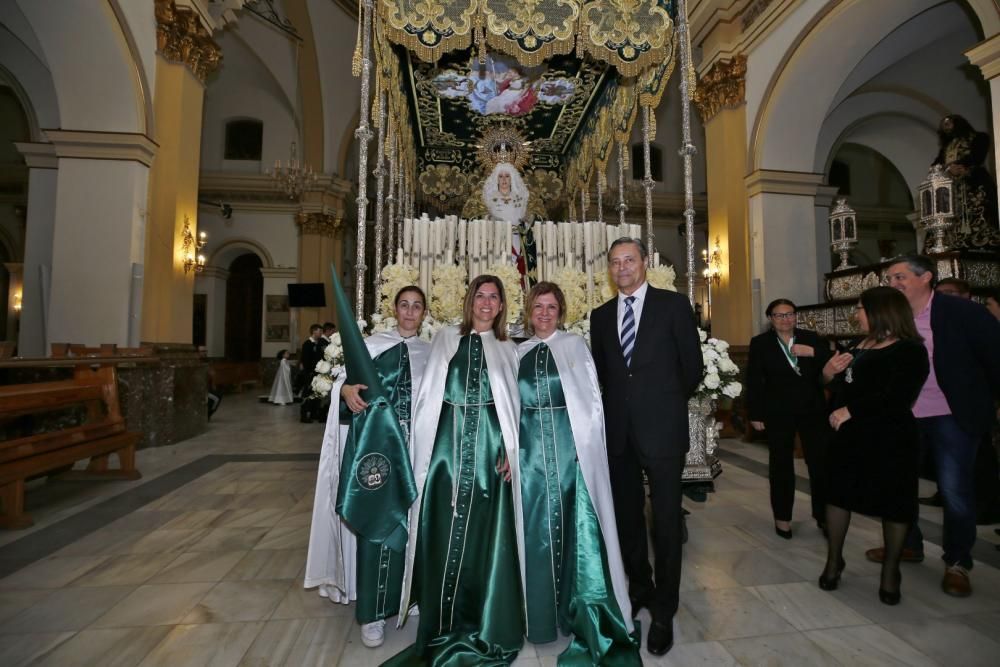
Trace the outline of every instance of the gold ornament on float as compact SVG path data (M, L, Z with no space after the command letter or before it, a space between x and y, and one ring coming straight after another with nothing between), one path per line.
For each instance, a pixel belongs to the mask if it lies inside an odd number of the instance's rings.
M528 163L530 155L529 148L530 144L518 130L506 125L493 125L484 131L478 146L477 158L487 174L491 172L496 165L502 163L510 163L521 172Z

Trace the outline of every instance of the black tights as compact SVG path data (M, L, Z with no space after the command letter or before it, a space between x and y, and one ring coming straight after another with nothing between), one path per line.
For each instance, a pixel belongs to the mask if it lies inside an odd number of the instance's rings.
M893 522L882 519L882 524L885 553L881 571L880 587L887 592L894 593L899 592L901 579L899 569L905 538L909 528L909 523ZM828 504L826 510L828 537L828 554L824 574L828 580L837 576L843 559L843 548L852 515L848 510Z

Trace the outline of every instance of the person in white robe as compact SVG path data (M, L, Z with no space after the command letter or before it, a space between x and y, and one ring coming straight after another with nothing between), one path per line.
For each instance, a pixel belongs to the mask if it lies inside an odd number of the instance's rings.
M385 605L386 594L378 597L375 590L366 590L365 565L360 566L362 580L359 586L358 542L355 535L336 513L335 509L345 445L349 426L341 423L340 410L335 402L329 412L320 455L304 584L306 589L317 588L319 595L334 602L345 604L358 600L358 611L366 617L362 624L362 643L373 648L383 643L385 617L397 613L392 604ZM428 360L430 343L420 338L419 333L426 309L426 299L420 287L408 286L400 290L393 301L397 325L394 330L376 333L366 339L366 345L377 366L380 357L404 344L408 360L410 383L408 395L416 395ZM340 371L330 395L342 397L347 408L356 414L368 406L360 396L363 385L345 385L346 372ZM398 568L400 576L395 591L401 586L402 562L390 564L393 570ZM409 432L409 418L401 421L405 434ZM377 595L377 603L366 598ZM377 613L373 616L372 605L377 605Z
M288 350L282 350L276 354L279 363L268 400L271 403L279 405L287 405L294 402L294 394L292 386L292 368Z

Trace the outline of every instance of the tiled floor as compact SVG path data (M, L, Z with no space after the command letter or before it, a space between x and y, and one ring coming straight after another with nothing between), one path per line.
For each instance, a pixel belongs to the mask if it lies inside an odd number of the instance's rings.
M298 424L296 408L262 405L247 397L228 397L206 434L176 446L139 452L142 481L107 483L56 482L31 491L28 500L38 524L30 530L0 534L0 644L0 665L102 666L375 665L413 641L415 622L400 630L388 627L386 644L376 651L362 647L352 607L333 604L301 588L321 426ZM940 593L940 548L928 543L925 563L903 566L903 604L890 609L877 601L878 567L864 560L864 549L881 541L877 523L860 517L853 522L845 555L848 565L839 591L821 592L815 583L824 559L824 540L808 519L808 496L797 494L795 538L788 542L774 536L762 468L767 453L761 446L724 441L724 472L706 503L684 501L691 512L673 651L659 660L643 653L647 665L995 665L1000 655L1000 578L992 528L981 528L980 554L992 564L978 563L973 575L975 595L961 601ZM563 642L524 648L516 665L554 665ZM923 509L927 534L939 533L940 511Z

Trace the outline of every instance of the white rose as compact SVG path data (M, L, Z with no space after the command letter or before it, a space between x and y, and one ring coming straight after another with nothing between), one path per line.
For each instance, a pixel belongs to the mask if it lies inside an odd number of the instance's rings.
M721 352L725 352L730 346L729 342L722 340L716 340L716 348Z
M719 369L724 373L735 373L739 371L738 366L727 357L722 357L719 362Z
M380 313L376 313L371 316L372 321L374 325L377 325L381 323L383 319L383 317Z
M731 398L736 398L741 394L742 388L741 384L737 382L730 382L722 389L722 393L727 396Z
M331 392L333 385L332 379L325 375L317 375L313 377L311 385L312 390L317 393L325 396Z
M720 384L720 377L715 373L711 372L705 375L704 381L705 387L712 390L719 388Z
M708 337L707 333L703 330L699 328L699 337L701 342L705 342L706 341Z
M336 353L339 348L339 342L334 340L324 348L323 355L326 360L331 360L335 357Z
M704 371L706 375L713 374L718 376L719 370L714 362L709 361L705 363Z
M316 364L315 371L320 374L327 375L329 374L332 368L331 364L328 361L324 360L320 361Z
M710 361L716 361L720 359L718 352L713 349L709 348L705 348L703 351L703 359L706 363Z
M341 345L341 334L338 332L333 334L331 338L331 345L327 347L333 346L340 347Z

